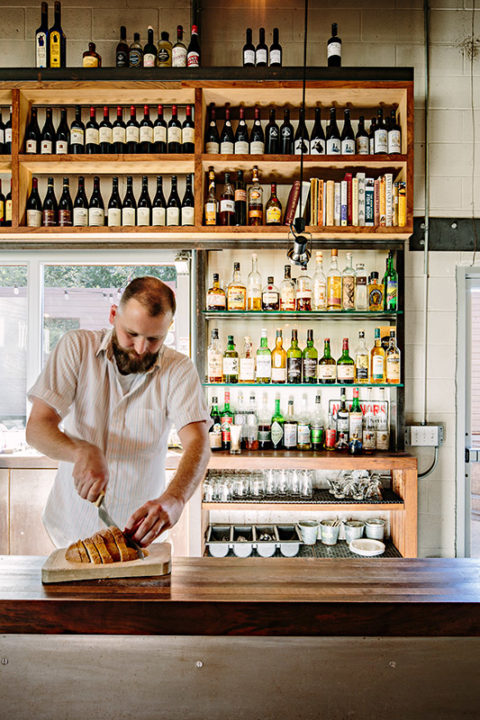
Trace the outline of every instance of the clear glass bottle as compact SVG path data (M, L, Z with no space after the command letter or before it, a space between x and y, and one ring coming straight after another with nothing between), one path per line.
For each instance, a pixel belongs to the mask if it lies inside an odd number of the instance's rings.
M264 392L258 415L258 437L259 449L263 450L271 448L271 420L272 414L268 407L268 394Z
M267 283L264 287L262 291L262 310L267 311L279 311L279 292L277 288L274 283L274 276L268 276Z
M312 449L312 439L311 418L308 409L308 397L304 394L302 398L301 408L297 418L297 450L308 450Z
M342 302L343 310L355 310L355 271L352 264L352 253L348 252L346 254L346 266L342 273Z
M262 328L261 335L261 341L256 353L256 383L270 383L272 375L272 363L271 352L268 346L267 330Z
M311 277L308 275L306 266L302 266L299 277L297 278L296 289L296 311L311 311L312 307L312 282Z
M368 311L368 290L367 286L368 282L367 273L365 269L365 265L362 263L357 263L355 271L355 311Z
M376 440L375 438L376 449L382 451L388 451L390 443L390 436L388 414L388 410L384 395L385 395L385 388L378 388L378 401L379 411L376 420Z
M390 332L389 344L386 351L385 366L385 379L387 383L394 384L399 384L401 381L401 374L400 351L397 346L395 331L393 328Z
M208 382L213 383L221 383L223 380L223 355L219 338L218 329L216 328L211 331L211 341L207 351L207 372Z
M252 268L248 276L247 283L247 310L252 311L260 311L262 308L262 287L261 276L258 270L258 257L256 253L252 253Z
M255 357L253 351L253 346L251 338L249 336L245 336L243 350L239 360L239 383L255 383Z
M381 344L380 328L375 328L375 337L374 346L371 351L370 356L370 382L376 384L383 384L385 381L385 351Z
M284 265L284 279L280 286L280 311L284 312L287 311L295 311L296 307L296 298L295 283L291 277L291 265Z
M241 279L240 270L240 263L235 261L232 280L229 284L227 290L227 311L246 311L246 302L247 290Z
M326 277L323 268L323 255L321 251L317 251L315 258L316 261L315 270L312 280L312 310L317 311L323 311L327 309L327 303L326 299L327 295L326 284Z
M277 329L276 334L276 344L271 354L272 372L271 379L272 383L286 383L287 377L287 354L283 346L283 341L282 330Z
M368 388L368 398L365 407L365 411L363 427L363 434L362 441L364 453L369 454L373 452L376 448L376 427L374 413L374 408L372 398L372 389Z
M365 332L361 329L358 334L359 339L354 358L355 362L355 383L367 384L369 380L369 364L370 354L365 339Z
M256 402L255 393L250 393L249 402L246 415L245 432L245 449L252 451L259 450L259 431L256 407Z
M327 275L327 310L332 311L338 311L342 309L342 275L338 268L338 251L335 249L331 249L331 262L329 271Z
M233 335L228 335L227 346L223 354L223 383L238 383L239 367L239 362L238 353L236 349Z
M287 412L283 427L283 447L287 450L296 449L297 445L298 429L298 423L295 417L294 410L294 401L291 397L288 401Z

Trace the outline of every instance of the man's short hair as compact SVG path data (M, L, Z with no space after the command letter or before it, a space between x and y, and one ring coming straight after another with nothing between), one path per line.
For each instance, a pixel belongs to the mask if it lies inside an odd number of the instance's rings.
M170 311L174 316L176 309L176 305L175 294L169 286L156 277L150 276L138 277L131 281L125 289L119 303L120 307L125 306L130 299L134 298L147 310L151 317L155 317L161 314L166 314Z

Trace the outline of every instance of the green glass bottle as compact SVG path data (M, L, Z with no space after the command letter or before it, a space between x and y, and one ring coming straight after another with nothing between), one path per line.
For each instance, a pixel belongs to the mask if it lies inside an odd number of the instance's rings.
M349 345L348 338L343 338L343 349L342 354L337 363L337 382L341 384L353 384L355 379L355 366L354 361L349 354Z
M335 384L336 380L336 361L331 357L330 340L331 339L327 338L324 341L324 354L319 363L319 367L318 371L319 375L319 383L324 384Z
M275 410L271 422L271 440L274 450L282 446L283 437L284 433L284 424L285 420L280 410L280 398L275 398Z
M268 346L267 330L262 329L261 334L261 343L256 352L256 383L270 383L272 375L272 363L271 352Z
M293 383L291 384L301 383L302 373L302 352L298 346L298 338L296 329L292 329L291 345L287 351L287 383Z
M230 446L230 429L233 422L233 413L230 407L230 392L226 390L224 400L224 407L221 414L221 423L222 445L223 450L229 450Z
M304 383L315 384L317 383L317 375L318 353L313 343L313 330L308 329L307 332L307 345L302 354L302 367L303 381Z
M223 355L223 383L238 383L239 371L239 360L238 353L235 348L234 337L229 335L226 349Z
M386 271L383 279L384 291L384 309L387 311L396 311L398 308L398 275L394 265L393 252L389 251L386 263Z

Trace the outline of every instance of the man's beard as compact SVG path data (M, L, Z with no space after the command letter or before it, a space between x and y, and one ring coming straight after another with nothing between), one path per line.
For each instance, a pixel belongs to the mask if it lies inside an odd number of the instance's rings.
M142 357L138 357L134 351L128 351L120 346L115 330L113 330L112 339L112 348L119 372L124 375L135 373L147 372L153 366L157 359L159 352L154 353L146 352Z

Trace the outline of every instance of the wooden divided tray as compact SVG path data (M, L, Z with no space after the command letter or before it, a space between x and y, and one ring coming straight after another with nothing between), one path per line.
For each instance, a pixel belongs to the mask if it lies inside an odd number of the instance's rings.
M65 557L65 548L57 549L50 554L42 568L42 583L57 583L84 580L91 580L109 578L142 577L165 575L171 573L171 543L155 543L148 547L149 555L143 560L139 559L126 562L117 562L105 564L78 563L67 561Z

